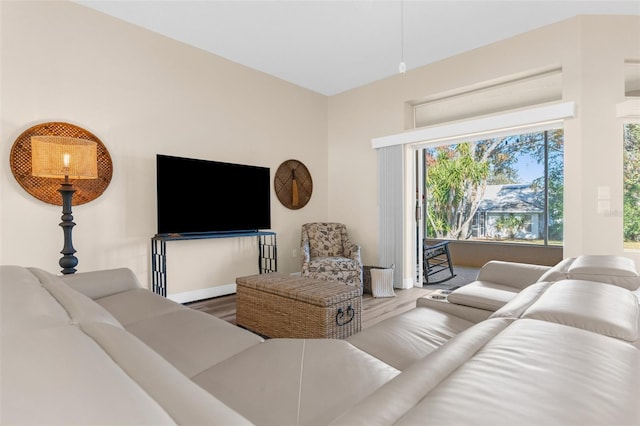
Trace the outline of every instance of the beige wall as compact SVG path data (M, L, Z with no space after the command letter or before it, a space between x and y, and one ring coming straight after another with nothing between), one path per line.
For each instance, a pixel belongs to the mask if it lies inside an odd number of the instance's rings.
M150 280L150 239L156 232L155 187L155 153L159 153L271 167L272 178L280 162L293 158L305 163L313 176L314 194L306 208L294 211L283 208L272 191L272 229L278 233L280 271L299 271L299 259L291 256L299 244L301 223L327 219L327 97L312 92L70 2L1 2L1 104L0 141L2 145L0 174L1 224L0 263L34 266L56 273L62 245L61 208L44 203L27 194L17 183L8 167L11 146L19 135L34 124L50 121L66 121L87 129L101 139L111 153L114 166L113 180L104 194L93 202L72 208L76 224L72 236L79 260L78 271L126 266L132 268L144 284ZM168 246L169 292L185 292L201 288L233 283L237 276L257 273L257 253L255 240L239 239L170 242ZM211 194L212 209L225 208L215 197L215 182Z
M0 263L30 265L56 272L63 236L58 224L61 208L40 202L21 190L7 166L12 143L28 127L46 121L67 121L85 128L98 136L109 149L114 163L114 179L104 195L92 203L75 207L74 245L78 251L80 271L124 266L131 267L145 284L149 280L149 240L155 232L155 153L162 153L267 166L273 171L287 158L303 160L313 174L314 194L308 206L295 212L282 207L272 192L272 228L278 233L279 269L286 272L298 270L299 258L292 258L292 250L298 247L301 223L324 219L348 223L353 239L361 244L364 264L378 264L377 161L370 139L407 130L407 102L504 76L552 66L562 66L564 77L563 100L577 102L577 117L566 122L566 236L565 257L583 253L622 253L621 122L615 115L615 105L624 100L623 79L624 59L640 60L640 19L625 17L582 17L563 22L328 98L69 2L0 2L1 32L1 101L0 142L2 146L0 176ZM169 243L169 292L183 292L232 283L237 275L256 273L254 243L243 239ZM600 215L596 213L597 187L610 186L612 214ZM638 253L625 253L639 261Z
M611 253L630 256L640 263L640 253L622 252L622 121L616 117L616 104L625 100L623 71L625 60L640 60L640 19L636 17L578 17L460 55L329 98L329 216L350 224L358 239L364 243L364 263L377 264L378 255L376 155L370 144L373 138L401 133L409 127L407 102L514 74L561 66L563 70L563 101L576 101L577 116L565 122L565 256ZM597 214L597 191L599 186L609 187L611 192L611 214ZM404 279L411 278L411 270L404 271ZM411 209L411 202L404 209Z

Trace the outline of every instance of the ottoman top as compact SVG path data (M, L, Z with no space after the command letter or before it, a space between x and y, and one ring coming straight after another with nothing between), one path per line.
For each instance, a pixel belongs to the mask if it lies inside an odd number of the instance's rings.
M236 284L238 285L268 293L277 295L319 306L329 306L357 297L361 296L361 289L338 282L319 280L283 273L274 272L274 273L261 274L236 278Z

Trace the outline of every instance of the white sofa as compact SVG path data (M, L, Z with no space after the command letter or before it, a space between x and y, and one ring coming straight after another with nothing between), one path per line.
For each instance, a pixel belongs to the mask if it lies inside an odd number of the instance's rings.
M465 311L463 315L473 315L476 323L478 319L485 319L495 311L503 306L525 288L536 282L549 281L557 281L563 279L575 279L602 282L617 285L632 291L637 290L640 286L640 275L633 260L622 256L602 255L586 255L563 259L554 267L533 264L499 261L489 261L481 268L475 281L452 291L445 300L452 306L444 306L440 301L427 297L418 300L418 306L429 306L455 313L460 314L460 310Z
M142 289L129 269L101 271L59 277L31 267L1 266L0 271L1 332L0 425L29 424L87 425L91 424L296 425L485 424L640 425L640 355L638 298L628 289L592 281L572 280L539 283L529 286L486 320L475 321L423 306L380 323L345 340L266 339L206 314L190 309Z

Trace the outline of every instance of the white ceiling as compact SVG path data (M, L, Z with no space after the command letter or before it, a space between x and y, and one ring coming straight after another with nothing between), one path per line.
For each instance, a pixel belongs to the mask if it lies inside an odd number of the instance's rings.
M408 70L577 15L601 14L640 15L640 0L604 1L550 1L422 0L358 1L334 0L258 1L182 0L76 0L76 2L244 65L325 95L332 95L397 74L402 50ZM403 27L404 43L400 42ZM640 37L639 33L628 37Z

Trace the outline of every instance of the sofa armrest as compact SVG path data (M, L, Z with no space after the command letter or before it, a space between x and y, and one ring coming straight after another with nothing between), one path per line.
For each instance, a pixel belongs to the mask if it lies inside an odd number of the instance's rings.
M512 262L498 261L489 261L481 268L478 274L477 281L481 281L490 282L518 289L523 289L539 280L541 276L552 268L549 266Z
M473 323L478 323L487 319L492 313L491 311L468 306L451 303L445 300L439 300L433 299L427 296L416 299L416 307L424 307L433 309L450 314Z
M102 270L64 275L60 277L67 285L93 299L101 298L125 291L142 287L134 273L129 268L118 268L116 269Z

